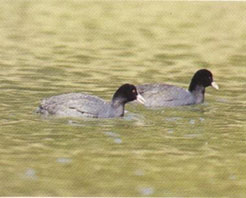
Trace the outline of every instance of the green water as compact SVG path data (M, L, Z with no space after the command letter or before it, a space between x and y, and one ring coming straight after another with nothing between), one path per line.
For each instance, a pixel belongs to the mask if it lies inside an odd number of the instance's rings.
M99 2L65 0L61 1L52 0L42 1L21 0L13 2L2 0L0 10L0 159L0 196L171 196L183 196L246 197L246 120L245 116L246 98L245 86L246 78L246 7L246 3L184 2L115 2L111 1ZM43 118L34 113L42 98L69 92L87 92L109 100L116 89L122 84L127 82L137 84L152 82L165 82L183 87L187 87L194 72L201 68L207 68L213 72L215 81L220 85L220 90L216 91L210 87L206 90L206 102L201 105L177 108L153 110L130 104L126 108L128 112L124 118L108 119L70 119Z

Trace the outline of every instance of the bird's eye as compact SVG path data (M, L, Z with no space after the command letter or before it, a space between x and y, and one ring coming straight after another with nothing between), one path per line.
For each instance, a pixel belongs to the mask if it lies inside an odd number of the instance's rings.
M134 93L135 95L136 91L135 88L134 90L133 88L132 93Z

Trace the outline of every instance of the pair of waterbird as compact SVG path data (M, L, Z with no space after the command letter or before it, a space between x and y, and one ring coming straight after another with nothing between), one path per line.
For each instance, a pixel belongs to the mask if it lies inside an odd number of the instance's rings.
M204 103L205 87L211 86L216 89L219 89L218 85L214 82L212 73L206 69L201 69L195 73L191 80L188 90L173 85L163 84L145 84L136 86L131 84L125 84L119 87L113 96L111 102L107 102L99 97L82 93L69 93L51 97L43 100L36 112L47 115L53 115L69 117L82 117L105 118L119 117L124 116L124 108L126 103L136 100L148 107L168 107L190 105Z

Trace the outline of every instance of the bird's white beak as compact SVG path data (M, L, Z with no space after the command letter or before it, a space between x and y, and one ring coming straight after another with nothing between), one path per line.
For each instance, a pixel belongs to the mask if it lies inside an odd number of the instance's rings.
M139 93L137 96L137 101L143 104L146 102L144 98L143 99L143 95L142 97Z
M211 84L212 87L218 90L219 88L218 84L217 83L213 81Z

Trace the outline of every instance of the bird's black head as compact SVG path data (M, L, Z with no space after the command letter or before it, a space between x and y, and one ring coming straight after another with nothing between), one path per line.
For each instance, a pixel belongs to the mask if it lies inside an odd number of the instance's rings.
M197 86L203 87L205 88L209 86L212 86L217 89L219 88L217 84L213 81L213 76L211 72L209 70L205 69L200 69L202 70L198 70L194 75L192 79L190 84L189 91L191 91L195 90Z
M120 87L119 88L115 93L112 100L114 104L115 103L119 103L124 104L131 101L136 100L137 100L141 103L144 103L145 101L143 97L139 94L138 95L137 89L134 85L130 84L125 84Z
M113 97L113 101L116 100L120 100L124 103L126 103L137 99L138 92L137 91L136 87L133 85L129 84L125 84L118 88L118 89L115 93Z

